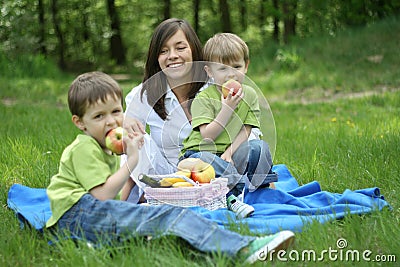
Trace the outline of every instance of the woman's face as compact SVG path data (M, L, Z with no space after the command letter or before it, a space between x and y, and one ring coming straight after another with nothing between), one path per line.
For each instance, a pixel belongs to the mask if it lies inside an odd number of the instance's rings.
M161 49L158 57L158 61L161 69L165 74L171 86L171 81L174 81L182 79L188 76L193 62L192 51L188 41L183 31L179 29L176 33L165 42Z

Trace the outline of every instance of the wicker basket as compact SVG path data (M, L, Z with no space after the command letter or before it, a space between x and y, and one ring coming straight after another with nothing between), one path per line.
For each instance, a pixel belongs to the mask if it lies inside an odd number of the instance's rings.
M227 186L227 178L218 178L208 184L202 184L197 186L191 187L169 188L159 188L145 187L144 189L146 201L151 205L158 205L167 204L185 207L200 206L210 210L215 210L221 208L226 208L226 194L229 190Z

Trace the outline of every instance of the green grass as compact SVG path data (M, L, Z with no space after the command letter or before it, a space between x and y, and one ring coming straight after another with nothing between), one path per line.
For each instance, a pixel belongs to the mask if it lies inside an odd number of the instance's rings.
M258 74L253 78L268 96L284 96L288 98L298 97L302 95L310 99L317 98L322 96L326 98L338 93L399 89L400 77L397 70L399 66L400 58L399 42L400 38L400 26L399 19L392 18L362 29L350 29L335 36L317 36L306 39L295 39L290 45L279 48L279 54L275 43L267 43L263 49L252 57L249 71ZM279 58L278 54L284 55Z
M277 146L273 162L286 164L301 185L316 180L320 183L323 190L340 193L347 189L353 190L378 186L393 209L360 216L350 214L343 219L324 224L314 223L306 226L303 232L296 235L297 239L294 249L299 252L310 250L320 253L324 250L337 248L336 243L339 238L346 238L349 249L372 251L372 255L395 255L398 265L400 254L400 202L399 198L400 170L399 154L400 150L400 90L381 91L382 87L399 88L400 82L398 72L400 65L397 48L400 23L390 20L366 29L359 29L340 34L334 38L323 37L296 43L296 48L285 47L286 51L296 50L302 60L296 70L284 69L275 62L267 79L261 56L252 60L254 68L249 74L266 93L273 111L277 132ZM20 229L14 213L6 207L7 192L12 183L19 183L32 187L46 187L52 175L57 172L58 162L64 147L73 140L78 131L72 124L65 101L67 89L74 76L56 71L51 63L31 58L32 64L13 63L12 67L17 76L8 71L0 77L0 113L2 117L0 132L1 141L0 148L0 201L0 266L202 266L241 266L218 254L208 255L193 250L183 241L173 237L167 237L149 241L139 238L113 246L94 249L83 243L76 244L69 239L52 246L47 245L47 236L28 228ZM330 260L327 255L322 262L329 266L366 265L379 266L383 265L396 266L396 263ZM384 53L383 61L378 65L362 60L351 68L346 65L374 52L370 40L375 40L376 53ZM273 266L319 265L321 261L286 262L274 261ZM125 94L140 81L127 81L122 84ZM375 94L350 99L353 92L375 91ZM3 65L8 63L3 56L0 66L1 70L11 68ZM231 228L246 234L246 226L239 230L234 226ZM329 90L329 96L324 98L324 90ZM307 104L303 104L300 97L306 97ZM346 55L349 59L340 58L339 54ZM255 266L264 266L264 262L258 262ZM322 51L318 55L309 51Z

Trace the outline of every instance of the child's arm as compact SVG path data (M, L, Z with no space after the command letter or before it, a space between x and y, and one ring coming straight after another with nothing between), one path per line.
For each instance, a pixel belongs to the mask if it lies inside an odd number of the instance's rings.
M243 125L240 132L238 134L235 139L232 143L221 156L222 159L229 162L233 163L232 160L232 156L240 145L247 140L251 132L252 128L252 126L248 125Z
M143 139L143 135L136 133L124 137L124 144L126 148L127 160L125 164L121 166L121 167L118 171L107 178L106 182L101 185L95 187L90 190L90 194L100 200L114 199L120 191L130 177L131 171L136 167L138 160L139 150L142 145Z
M232 97L232 90L225 99L221 93L221 98L222 106L220 111L217 115L215 119L211 122L207 124L203 124L198 127L203 138L204 139L210 139L214 141L222 132L229 121L234 111L244 96L242 89L240 88L238 92Z
M136 184L133 180L134 179L128 179L126 183L124 185L121 191L120 201L121 200L125 201L127 200L132 189Z

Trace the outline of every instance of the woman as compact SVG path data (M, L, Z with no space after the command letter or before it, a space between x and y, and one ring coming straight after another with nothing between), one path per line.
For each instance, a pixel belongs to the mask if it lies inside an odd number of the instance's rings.
M207 77L202 64L203 57L201 43L196 34L188 22L182 19L171 18L158 25L153 34L148 51L143 82L132 90L126 97L126 103L127 107L124 126L129 131L138 131L145 133L143 124L149 126L151 136L145 135L145 147L141 150L140 161L137 168L133 171L132 176L137 178L139 173L158 174L171 173L175 171L183 141L189 134L192 129L190 125L190 103L197 93L205 84ZM138 188L136 187L132 190L129 201L138 201ZM121 197L124 199L128 197L129 188L133 186L133 181L131 184L126 186Z
M188 137L192 129L191 124L190 105L194 97L201 89L206 87L207 75L204 69L203 55L201 43L193 29L185 20L173 18L164 21L158 25L153 34L148 51L143 82L132 90L126 97L126 103L127 107L124 126L129 131L138 131L144 133L144 125L150 128L150 136L145 134L145 144L140 153L140 161L133 171L132 176L136 183L140 182L136 179L140 173L153 174L168 174L177 171L178 158L183 145L183 140ZM121 198L133 202L137 202L142 192L133 181L129 181L122 192ZM231 163L227 168L226 164L220 167L225 169L224 176L231 181L239 181L242 177ZM215 161L205 155L200 159L210 163ZM253 134L251 139L259 135ZM256 134L259 129L255 128ZM242 206L246 205L240 202Z

